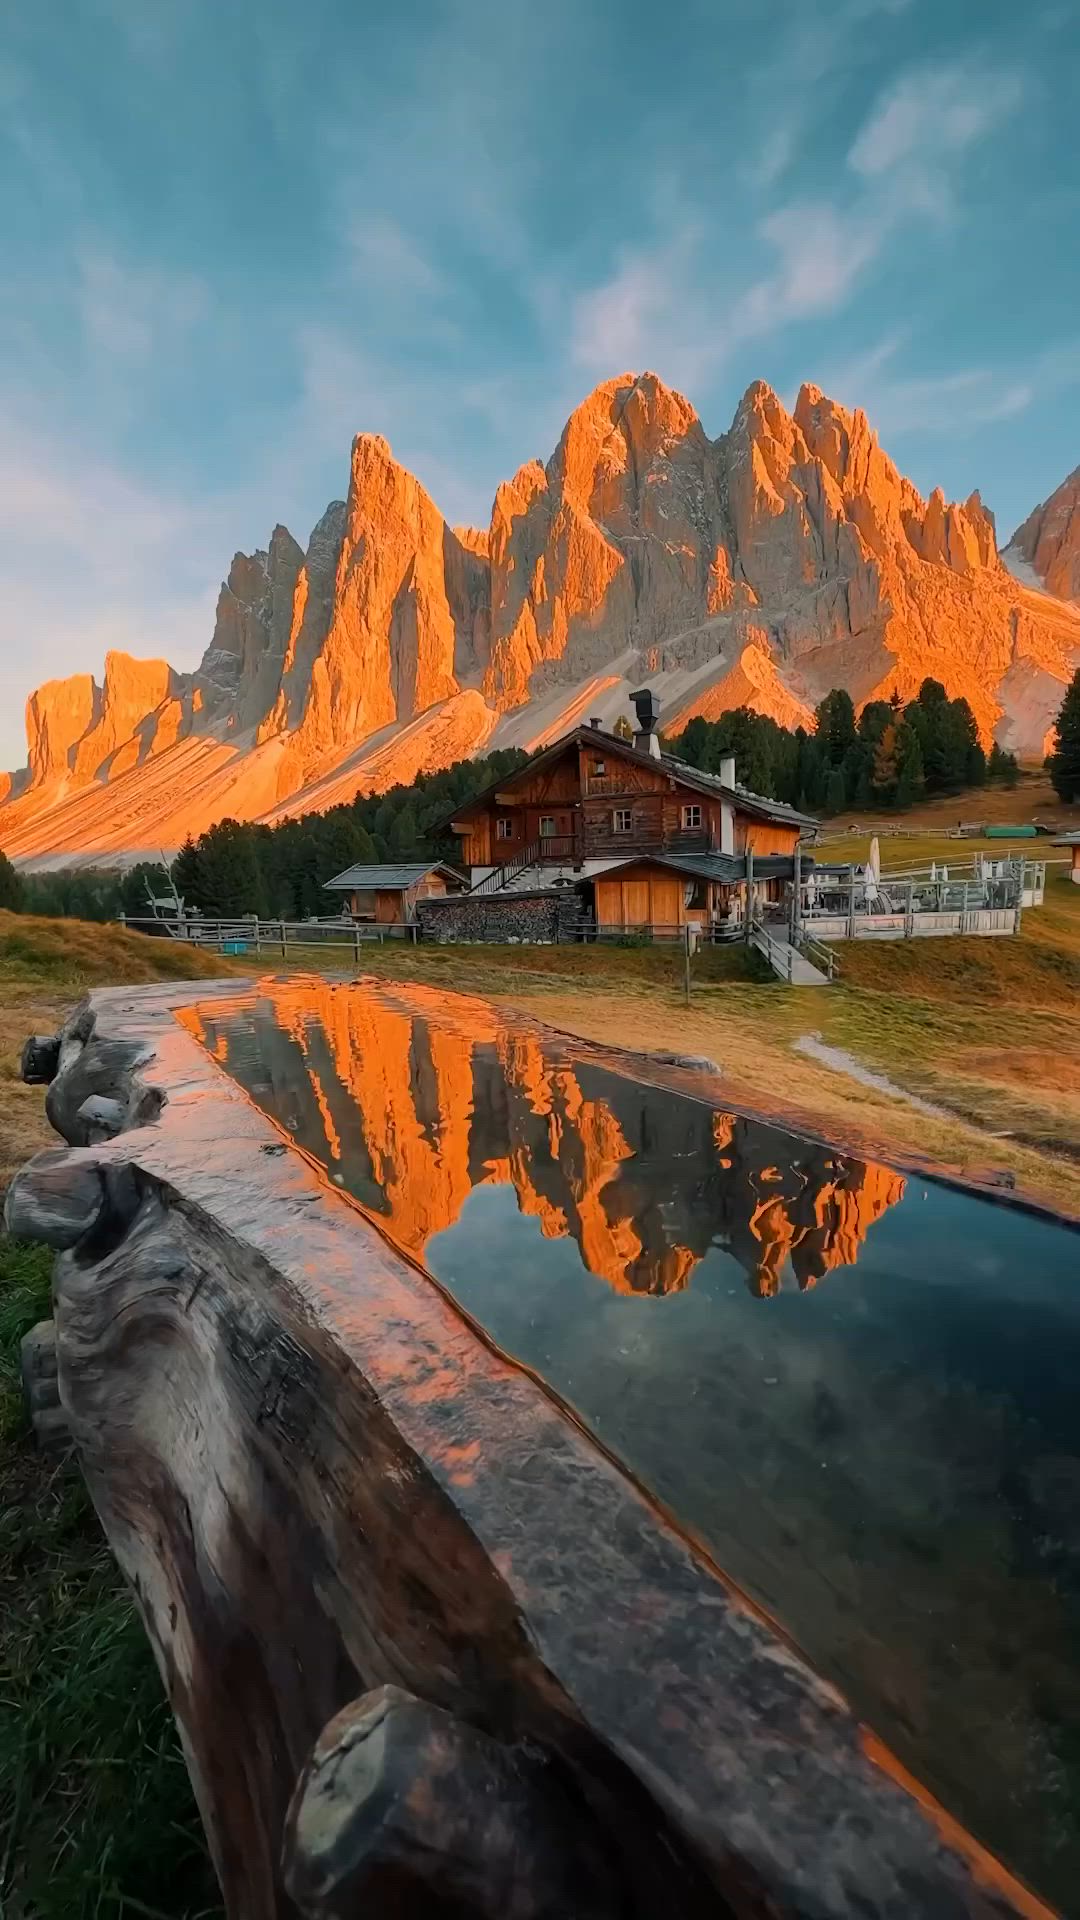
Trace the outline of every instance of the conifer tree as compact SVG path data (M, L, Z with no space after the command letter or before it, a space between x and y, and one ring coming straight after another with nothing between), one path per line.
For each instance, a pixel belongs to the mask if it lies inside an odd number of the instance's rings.
M16 912L21 910L24 890L20 875L6 854L0 849L0 908Z
M875 800L879 805L888 805L895 795L898 777L898 729L894 721L890 721L880 736L874 752L872 787Z
M1080 800L1080 669L1078 669L1067 690L1056 720L1054 735L1054 747L1047 763L1052 783L1059 799L1068 804Z
M825 790L824 811L831 816L843 811L847 798L844 774L841 766L833 766L828 773Z
M854 706L850 695L845 689L834 689L818 705L815 715L817 740L826 761L830 767L838 766L856 740L857 734Z
M894 799L896 807L903 808L909 806L922 796L924 789L924 773L920 740L914 727L905 718L897 729L897 744L896 761L897 773Z

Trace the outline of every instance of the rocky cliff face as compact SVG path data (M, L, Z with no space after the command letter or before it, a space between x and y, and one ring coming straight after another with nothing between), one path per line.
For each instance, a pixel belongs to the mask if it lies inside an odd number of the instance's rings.
M531 460L496 491L489 529L453 528L377 434L354 441L348 500L330 504L305 550L280 526L264 551L236 555L220 594L212 642L193 676L111 654L100 690L87 675L41 687L28 702L28 769L0 793L0 839L22 857L114 853L171 844L225 811L250 818L327 805L489 744L535 745L589 711L612 723L635 683L655 686L665 726L746 703L790 725L808 722L815 701L840 684L857 699L912 695L928 673L971 702L984 736L1037 755L1080 652L1080 611L1036 587L1075 596L1080 572L1080 470L1015 535L1016 551L1036 573L1018 580L998 559L993 520L976 493L962 505L922 497L882 451L866 420L805 385L791 413L762 382L747 390L728 432L711 441L689 403L651 374L625 375L600 385L572 415L547 466Z
M1007 553L1030 566L1047 591L1065 600L1080 602L1080 467L1077 467L1047 501L1038 506L1013 535Z

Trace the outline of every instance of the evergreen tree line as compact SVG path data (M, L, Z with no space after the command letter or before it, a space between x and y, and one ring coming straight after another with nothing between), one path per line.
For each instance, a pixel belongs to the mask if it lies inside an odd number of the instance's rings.
M667 743L667 749L703 771L718 772L723 758L734 753L739 781L748 788L817 815L832 815L848 809L904 809L923 797L954 793L995 779L1014 787L1019 771L1015 756L994 744L988 757L980 744L974 714L964 698L950 700L941 682L927 678L913 701L905 705L899 697L868 703L857 720L851 696L841 688L830 692L817 706L813 732L801 727L791 730L745 708L729 712L714 722L694 718L677 739Z
M926 679L914 701L871 701L857 718L848 692L834 689L816 708L814 729L789 729L744 707L712 722L696 718L665 748L694 767L718 773L722 759L734 754L742 785L813 814L831 815L849 808L901 809L926 796L949 794L997 780L1012 788L1018 779L1017 758L994 743L988 757L980 746L974 715L965 699L950 700L940 681ZM172 866L172 880L187 905L214 917L253 912L265 917L306 918L329 910L323 883L351 864L429 858L455 859L460 849L439 823L457 806L525 761L523 752L510 749L417 778L415 783L270 827L223 820L181 849ZM161 863L143 863L122 873L106 869L20 875L0 850L0 909L102 921L148 915L150 898L168 891ZM1046 766L1060 800L1080 803L1080 670L1065 694ZM621 722L615 730L631 738L630 724Z
M400 785L381 795L362 796L320 814L312 812L274 827L243 824L226 818L194 841L189 838L173 862L173 882L186 905L214 918L255 912L261 917L302 919L334 912L333 898L324 892L325 882L354 864L460 858L460 846L443 824L446 816L487 785L515 770L528 757L519 750L503 750L477 760L464 760L441 772L420 775L411 786Z

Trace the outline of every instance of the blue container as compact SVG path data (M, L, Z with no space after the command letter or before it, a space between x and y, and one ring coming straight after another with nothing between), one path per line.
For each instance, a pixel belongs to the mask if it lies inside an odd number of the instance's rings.
M228 940L222 943L222 952L226 955L242 955L248 951L248 943L243 940Z

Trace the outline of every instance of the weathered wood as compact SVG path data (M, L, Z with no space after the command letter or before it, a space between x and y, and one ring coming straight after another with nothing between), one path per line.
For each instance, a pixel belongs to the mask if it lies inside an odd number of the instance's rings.
M66 1247L55 1267L59 1384L80 1462L111 1543L132 1584L181 1729L230 1920L424 1913L435 1920L618 1914L620 1920L762 1920L992 1920L1047 1912L968 1838L931 1814L872 1753L847 1707L734 1593L531 1378L483 1344L434 1287L292 1151L173 1018L173 1005L210 993L203 987L99 994L67 1052L80 1095L55 1107L77 1134L94 1075L126 1059L128 1111L150 1087L160 1116L95 1148L54 1155Z
M93 1145L112 1138L122 1130L126 1119L126 1104L121 1101L103 1094L91 1094L79 1106L77 1117L88 1144Z
M394 1914L396 1920L456 1920L460 1915L496 1920L615 1920L621 1904L581 1817L538 1757L510 1747L397 1688L387 1685L345 1708L324 1731L300 1780L289 1813L283 1847L287 1889L310 1920L350 1920L362 1912Z
M22 1080L28 1084L49 1084L55 1076L59 1060L60 1042L59 1035L48 1036L39 1035L28 1037L23 1047L20 1059L20 1071Z
M45 1149L15 1176L5 1199L4 1218L8 1232L15 1238L40 1241L58 1250L74 1247L98 1225L108 1202L103 1167L93 1154L80 1155L61 1149Z

